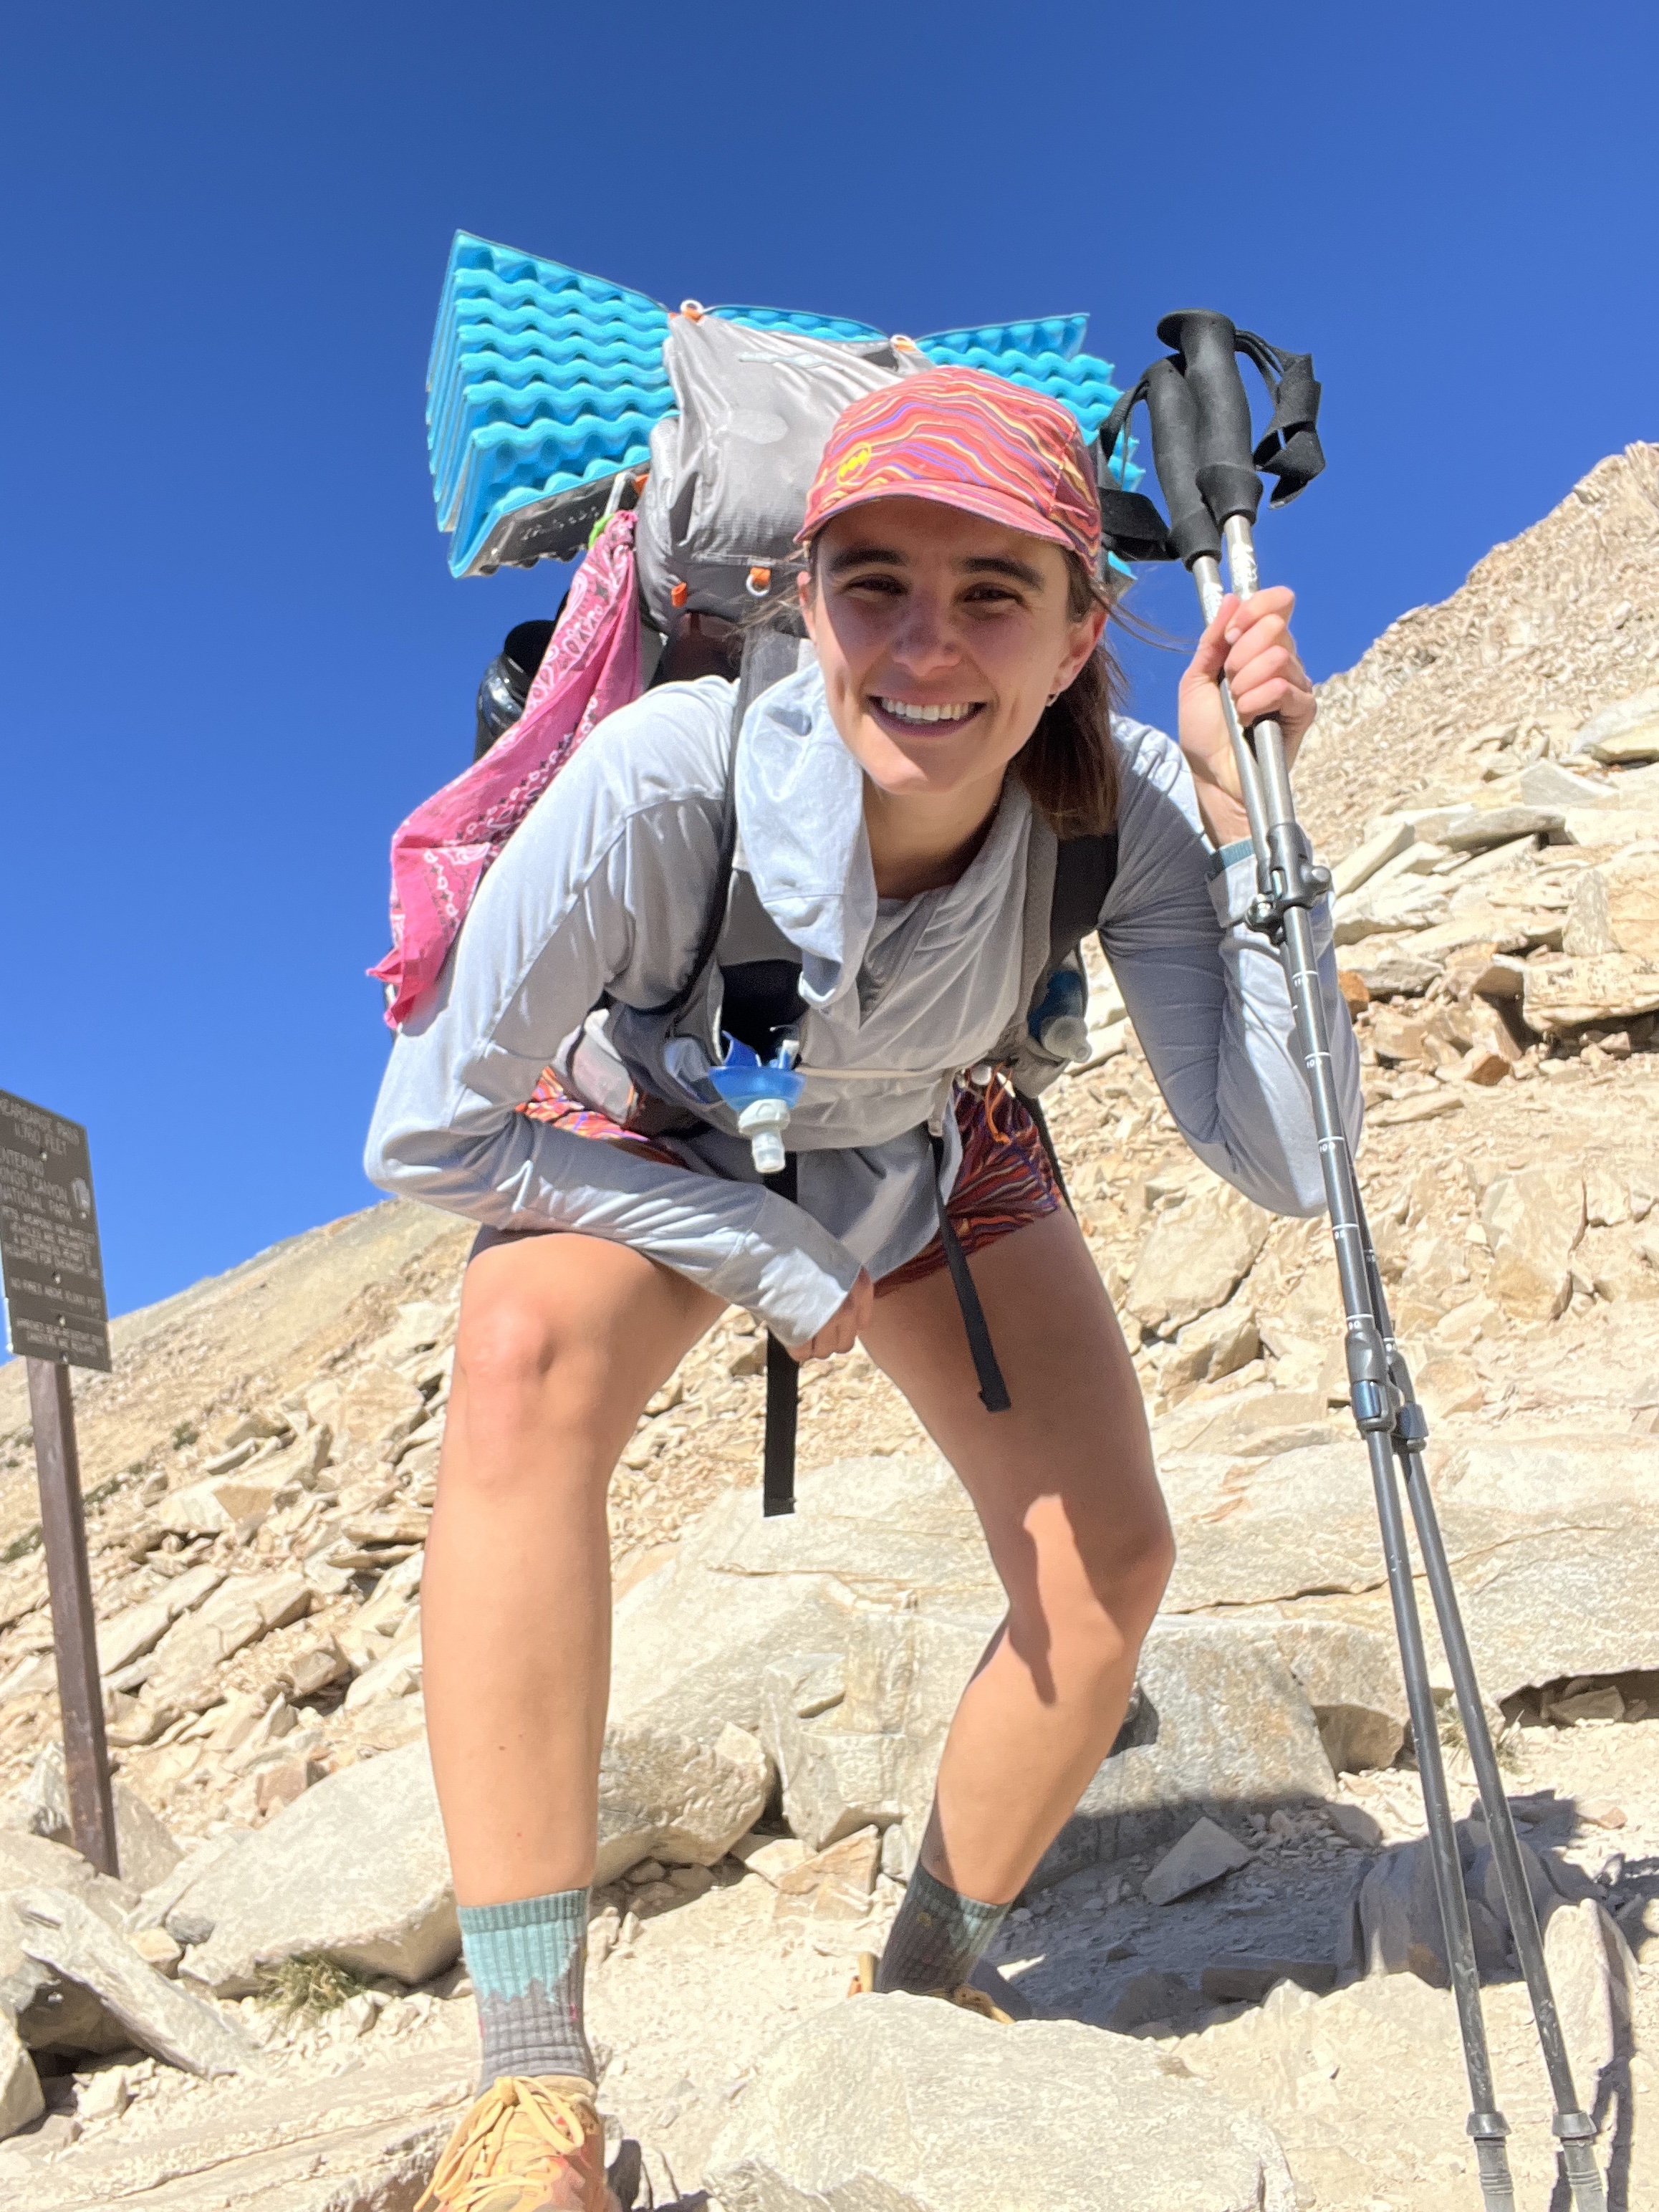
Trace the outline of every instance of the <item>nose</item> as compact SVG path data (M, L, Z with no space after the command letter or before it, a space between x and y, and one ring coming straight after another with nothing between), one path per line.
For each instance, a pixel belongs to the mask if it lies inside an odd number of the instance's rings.
M890 640L890 657L915 678L922 678L942 672L960 660L960 649L945 604L924 591L913 591L905 600L902 615Z

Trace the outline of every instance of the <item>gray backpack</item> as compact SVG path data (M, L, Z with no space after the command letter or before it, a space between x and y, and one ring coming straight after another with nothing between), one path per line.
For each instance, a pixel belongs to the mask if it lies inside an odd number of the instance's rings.
M653 627L665 635L680 611L739 621L767 594L797 551L794 542L820 455L836 416L856 398L931 364L904 342L826 340L684 313L671 319L662 353L680 410L657 423L650 436L651 469L638 509L635 544L641 599Z

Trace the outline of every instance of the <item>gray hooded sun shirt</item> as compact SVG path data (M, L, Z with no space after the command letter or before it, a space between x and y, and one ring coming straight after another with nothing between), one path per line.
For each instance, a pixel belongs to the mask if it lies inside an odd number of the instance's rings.
M957 883L904 902L878 899L864 823L861 770L835 729L815 664L764 693L747 712L736 754L737 872L801 957L803 1097L786 1133L799 1165L795 1202L759 1180L732 1116L702 1080L720 1057L719 970L672 1021L659 1014L691 972L716 879L729 775L733 686L719 678L658 688L602 722L532 810L484 879L437 984L397 1036L374 1116L365 1166L377 1185L506 1231L572 1231L629 1245L755 1316L788 1343L809 1339L838 1310L863 1266L878 1278L920 1252L936 1231L929 1119L946 1138L940 1186L948 1195L961 1159L953 1114L941 1111L951 1077L984 1060L1024 1008L1029 882L1052 870L1053 837L1012 773L980 852ZM1118 717L1119 865L1098 921L1103 948L1169 1110L1198 1157L1265 1207L1300 1215L1323 1210L1317 1148L1286 984L1276 954L1243 920L1255 886L1249 852L1215 854L1203 833L1186 761L1164 733ZM685 1161L677 1168L516 1111L606 994L610 1041L645 1090L706 1115L710 1126L655 1141ZM1358 1051L1337 985L1328 908L1314 910L1319 969L1345 1124L1356 1139L1361 1115Z

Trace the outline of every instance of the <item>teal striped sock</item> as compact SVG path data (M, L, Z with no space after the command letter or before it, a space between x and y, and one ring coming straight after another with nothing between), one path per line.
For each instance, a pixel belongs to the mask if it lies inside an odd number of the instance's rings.
M499 2076L569 2075L596 2082L595 2065L581 2020L590 1891L584 1887L499 1905L458 1908L465 1954L476 1997L483 2045L478 2087L482 2092Z
M982 1903L964 1896L939 1882L918 1860L879 1962L875 1988L881 1992L906 1991L924 1996L953 1989L965 1982L1003 1923L1011 1906Z

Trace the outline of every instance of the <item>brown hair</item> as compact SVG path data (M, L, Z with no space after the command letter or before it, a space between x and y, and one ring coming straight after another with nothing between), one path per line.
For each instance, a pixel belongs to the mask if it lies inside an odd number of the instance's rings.
M1045 708L1030 738L1017 757L1018 768L1033 803L1057 836L1063 839L1105 835L1115 826L1119 789L1118 765L1110 723L1121 676L1105 645L1103 638L1068 688ZM1066 550L1068 619L1079 623L1098 606L1112 609L1112 593L1074 552Z
M1105 835L1115 827L1119 792L1118 766L1110 720L1122 685L1120 670L1104 642L1103 637L1068 688L1047 707L1015 762L1035 807L1060 839ZM1067 620L1079 623L1097 607L1114 612L1115 593L1069 549L1060 549L1067 573ZM744 621L744 628L793 615L795 593L793 572L787 585ZM817 537L809 548L805 564L816 594Z

